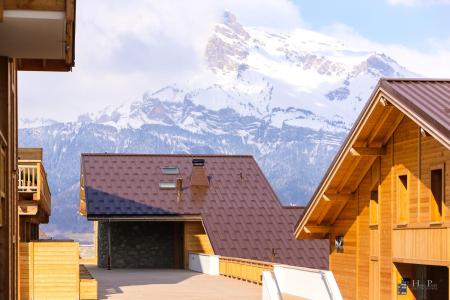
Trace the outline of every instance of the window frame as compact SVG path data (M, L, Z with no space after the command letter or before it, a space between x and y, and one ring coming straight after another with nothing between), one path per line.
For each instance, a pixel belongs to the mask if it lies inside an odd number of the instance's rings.
M159 186L160 190L172 190L176 189L176 181L162 180L159 182Z
M430 222L433 223L441 223L444 221L445 193L445 163L440 163L438 164L434 164L430 166L429 171L429 181L428 179L429 187L429 214ZM441 207L441 213L439 218L437 220L434 216L434 213L433 208L435 200L434 198L432 186L432 172L437 170L441 170L441 197L440 201Z
M403 168L395 173L395 188L396 210L396 224L401 226L409 223L410 214L409 209L410 211L410 201L411 197L410 196L411 178L409 170ZM406 176L406 197L405 202L403 207L401 202L399 185L402 184L400 177L402 176ZM404 219L402 218L401 211L402 207L405 212Z
M380 185L378 181L372 187L370 191L369 210L369 226L375 226L379 225L380 219ZM376 190L377 195L377 199L375 200L371 197ZM374 218L373 208L376 207L376 215ZM376 219L376 222L373 222L373 219Z
M180 174L180 171L178 167L172 166L164 166L166 167L161 167L160 170L162 174L167 175L176 175ZM169 171L169 169L175 170L177 171Z

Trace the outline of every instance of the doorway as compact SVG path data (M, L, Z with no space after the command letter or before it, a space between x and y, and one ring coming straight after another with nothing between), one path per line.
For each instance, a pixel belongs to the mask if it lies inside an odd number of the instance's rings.
M443 266L395 263L396 277L396 289L397 299L404 300L427 300L448 299L449 295L449 272L448 267Z

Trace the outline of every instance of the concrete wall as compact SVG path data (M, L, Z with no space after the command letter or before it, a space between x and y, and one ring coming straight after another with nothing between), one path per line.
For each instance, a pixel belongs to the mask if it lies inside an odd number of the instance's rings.
M296 296L308 299L324 299L343 300L342 296L332 273L328 271L283 265L274 265L273 273L274 273L278 288L282 294L287 293Z
M262 274L262 300L282 300L282 297L275 277L273 271L263 271Z
M189 253L189 270L190 270L211 275L219 275L219 256L215 255L201 254L193 253Z
M175 222L132 222L125 221L121 222L111 222L111 264L112 268L173 268L175 265L175 233L174 228ZM108 250L107 229L108 223L104 222L99 222L98 233L98 263L99 267L106 268Z

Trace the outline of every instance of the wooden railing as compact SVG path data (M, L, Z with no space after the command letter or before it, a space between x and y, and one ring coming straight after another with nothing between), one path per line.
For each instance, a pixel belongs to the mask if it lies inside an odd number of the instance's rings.
M34 193L38 191L38 169L37 165L19 165L18 170L19 168L18 181L18 188L19 192L32 192Z
M219 256L219 271L220 275L226 276L243 280L251 282L258 284L262 284L262 272L264 271L273 270L273 264L268 262L259 261L247 259L233 258L229 257L225 257Z
M44 168L41 161L37 160L19 160L18 165L18 193L33 193L33 200L40 201L41 205L48 215L50 215L51 203L51 195L47 180L47 176Z

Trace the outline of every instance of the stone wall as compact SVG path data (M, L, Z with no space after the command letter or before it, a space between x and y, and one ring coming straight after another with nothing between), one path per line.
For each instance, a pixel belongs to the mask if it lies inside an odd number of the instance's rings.
M174 267L175 247L175 235L174 230L175 222L145 222L140 221L134 222L122 221L124 222L111 222L111 268L170 268ZM108 244L107 228L108 222L99 222L98 231L98 266L105 268L107 264Z

